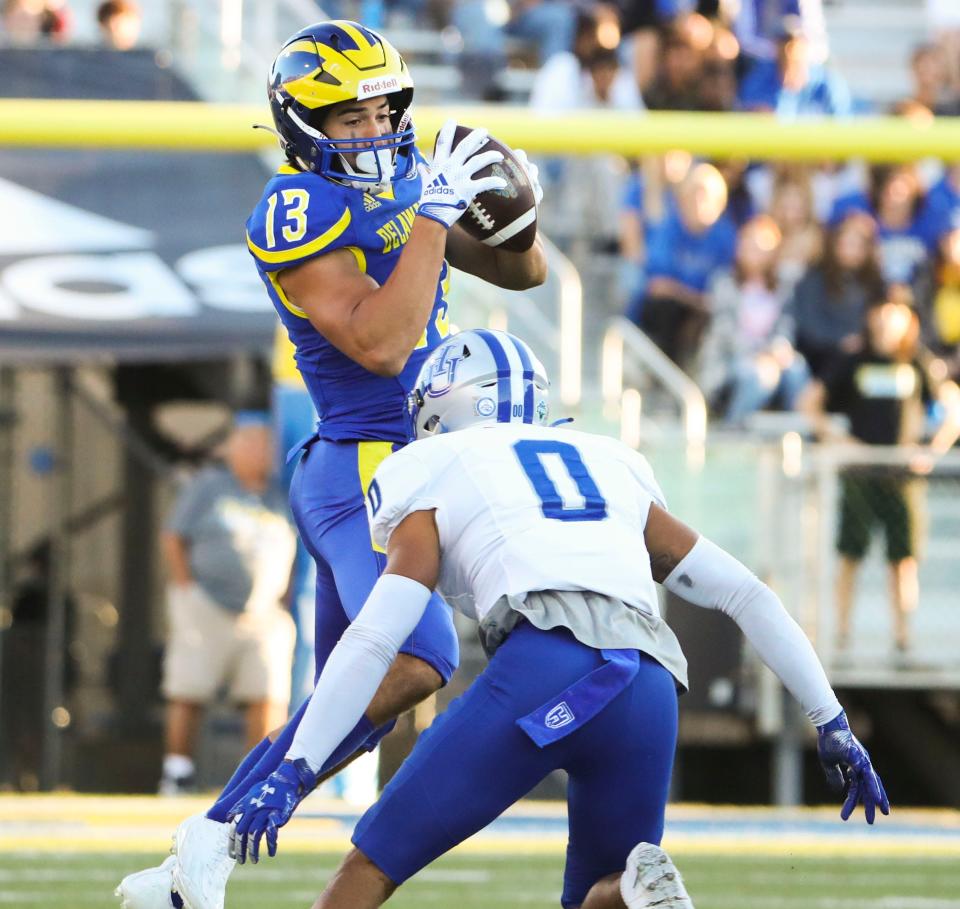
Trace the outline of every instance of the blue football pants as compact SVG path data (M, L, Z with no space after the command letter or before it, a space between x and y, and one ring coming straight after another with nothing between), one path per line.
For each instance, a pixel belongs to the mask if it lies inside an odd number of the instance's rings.
M564 628L543 632L524 622L517 626L476 681L420 737L414 749L375 804L358 822L352 842L395 883L402 883L458 843L483 828L555 769L568 772L568 840L562 906L579 906L596 881L623 868L630 850L639 842L660 843L677 734L677 699L674 678L654 659L641 654L639 671L631 683L593 718L557 742L538 748L516 722L604 663L600 652L581 644Z
M315 655L317 676L348 625L358 614L386 564L386 554L374 550L364 500L376 466L391 453L393 446L387 442L339 442L316 440L306 446L292 480L290 494L291 508L302 540L316 563ZM459 664L459 647L449 607L434 593L421 620L400 651L421 658L435 669L446 684Z
M388 442L335 442L313 439L307 443L291 481L290 502L302 541L316 564L315 657L317 678L344 630L359 612L387 562L384 553L374 551L364 503L365 494L377 465L392 452L394 446ZM449 608L435 593L419 623L400 651L419 657L433 667L446 684L459 664L459 647ZM271 745L262 743L244 761L206 816L223 823L231 809L248 788L274 771L284 759L306 707L304 702ZM371 748L392 728L392 722L374 731L364 717L337 749L323 769L335 767L362 745Z

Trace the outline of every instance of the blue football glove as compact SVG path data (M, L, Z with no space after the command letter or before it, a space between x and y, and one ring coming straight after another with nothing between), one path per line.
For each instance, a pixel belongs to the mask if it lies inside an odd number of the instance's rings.
M858 803L863 803L865 818L868 824L874 824L876 807L885 815L889 814L889 802L881 780L873 768L869 754L851 731L845 712L841 711L837 717L826 724L818 727L818 755L829 785L837 792L846 791L846 798L840 812L842 820L847 821Z
M296 807L316 786L316 776L303 758L292 762L286 760L264 780L257 783L233 806L228 815L228 821L232 821L229 844L229 854L240 864L245 863L248 855L253 863L258 863L260 843L265 834L269 856L276 856L277 849L278 829L287 823Z

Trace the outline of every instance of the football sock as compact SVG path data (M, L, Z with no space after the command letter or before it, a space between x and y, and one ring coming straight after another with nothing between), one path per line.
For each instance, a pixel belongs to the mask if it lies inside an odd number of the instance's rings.
M212 815L218 804L232 794L247 777L252 770L269 749L272 743L269 737L266 737L251 749L244 757L224 787L207 816L208 818L220 820L217 818L213 818Z
M172 779L180 779L194 776L195 768L194 761L188 756L174 753L170 753L165 755L163 760L162 773L164 777Z
M246 775L232 786L227 786L205 817L224 824L231 809L249 790L254 784L263 780L282 763L293 740L294 735L308 703L308 698L285 726L277 738L263 753ZM321 775L339 764L349 757L374 735L377 741L382 737L364 715L335 750L320 770ZM231 784L239 776L240 767L231 779Z
M254 783L269 775L281 763L309 701L308 697L279 733L275 741L266 739L247 755L206 815L208 819L224 823L232 807L249 789ZM261 749L265 742L267 747Z

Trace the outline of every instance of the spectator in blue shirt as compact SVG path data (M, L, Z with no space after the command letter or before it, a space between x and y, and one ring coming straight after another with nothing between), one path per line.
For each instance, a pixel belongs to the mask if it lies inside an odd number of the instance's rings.
M785 119L814 115L827 116L849 116L853 110L852 98L845 80L822 64L813 63L810 58L810 46L805 34L787 35L781 42L778 60L762 60L755 62L740 83L738 102L740 109L758 111L770 111Z
M540 66L554 54L572 50L576 21L576 9L574 5L563 0L515 0L510 3L511 13L509 20L504 27L504 32L508 35L531 43L537 51Z
M618 282L621 298L626 301L628 317L638 323L645 287L645 272L644 268L646 224L644 208L644 176L639 164L629 175L623 187L618 220L620 267Z
M780 39L787 31L803 31L811 45L811 59L816 63L823 63L828 56L827 35L821 0L740 0L732 25L748 67L757 61L777 62Z
M869 192L850 193L837 199L830 217L831 224L836 224L853 211L864 211L876 220L880 263L884 280L888 283L910 285L917 300L926 300L929 295L930 263L936 251L939 237L943 231L942 217L926 198L915 165L879 165L871 168Z
M943 177L930 189L927 195L928 216L932 221L938 237L942 237L960 226L960 165L954 165L946 170Z
M663 219L647 229L646 295L639 316L639 325L663 351L683 368L688 369L699 350L702 335L709 318L705 292L713 274L733 263L736 241L736 229L727 214L727 186L720 172L710 164L702 163L694 166L678 188L675 206L667 206Z
M459 64L464 77L463 89L466 94L491 100L498 100L497 74L507 65L507 38L514 38L526 43L535 51L539 66L552 56L572 49L577 16L575 6L565 0L513 0L509 4L509 20L501 22L498 15L500 8L483 0L459 0L451 9L451 23L464 41Z

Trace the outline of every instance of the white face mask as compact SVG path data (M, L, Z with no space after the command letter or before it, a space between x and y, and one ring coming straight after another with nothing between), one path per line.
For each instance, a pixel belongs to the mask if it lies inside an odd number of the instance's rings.
M353 187L373 193L380 192L389 186L395 171L393 152L389 149L372 149L356 153L354 166L350 165L344 155L340 156L345 172L349 175L364 176L380 176L380 181L376 183L346 180Z

